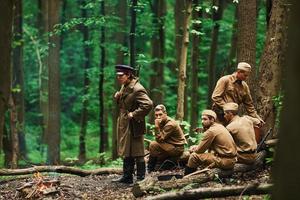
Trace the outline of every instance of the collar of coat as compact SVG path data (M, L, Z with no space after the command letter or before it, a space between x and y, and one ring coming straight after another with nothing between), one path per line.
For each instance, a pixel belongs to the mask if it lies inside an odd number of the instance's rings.
M244 81L237 79L237 74L235 71L232 75L233 79L233 83L243 84L241 83Z

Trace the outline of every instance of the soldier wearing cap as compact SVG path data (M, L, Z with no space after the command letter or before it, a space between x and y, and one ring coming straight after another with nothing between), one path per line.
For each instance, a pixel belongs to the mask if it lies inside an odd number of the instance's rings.
M240 163L249 164L253 164L255 161L257 157L256 149L257 147L257 143L255 137L254 127L256 124L256 126L260 123L258 119L246 115L241 117L237 115L238 111L238 104L234 103L230 102L232 103L226 103L223 107L224 113L224 117L228 124L226 127L228 131L229 131L233 138L237 147L238 155L238 162Z
M181 128L178 123L173 118L168 117L166 109L164 105L161 104L156 106L154 110L155 118L156 140L151 142L149 147L150 153L148 165L148 171L150 172L154 171L157 161L162 162L168 159L173 160L180 157L184 151L184 144L186 144L186 140L183 132Z
M232 102L236 103L239 105L243 104L249 116L260 119L261 126L264 122L257 113L257 112L253 104L253 102L248 85L245 81L251 73L251 67L248 63L244 62L238 63L236 72L231 75L227 75L220 78L217 83L215 88L212 94L213 110L217 113L219 122L225 123L225 120L223 114L223 107L225 103Z
M152 107L152 102L147 93L144 87L140 84L138 80L134 75L134 70L132 67L125 65L116 65L116 71L117 79L121 87L120 91L115 93L114 97L118 105L120 110L118 119L117 124L117 129L118 151L119 155L123 157L123 176L116 181L124 183L133 183L133 179L134 167L136 163L137 176L137 180L142 180L145 176L144 145L145 121L145 116L151 111Z
M232 169L237 159L236 157L237 153L236 146L232 137L226 128L222 125L218 123L215 123L217 117L215 112L211 110L204 110L202 113L202 125L205 131L202 140L198 146L192 146L190 150L192 152L189 158L187 166L186 166L184 174L186 175L195 171L198 166L207 166L211 168L214 167L225 169ZM209 152L205 151L209 150Z

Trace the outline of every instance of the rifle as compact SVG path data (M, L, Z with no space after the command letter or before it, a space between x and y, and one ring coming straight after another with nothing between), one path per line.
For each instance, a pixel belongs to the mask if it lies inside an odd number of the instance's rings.
M272 132L272 128L270 128L267 133L266 135L265 133L265 135L258 145L256 151L257 153L263 150L265 146L265 142L267 138Z

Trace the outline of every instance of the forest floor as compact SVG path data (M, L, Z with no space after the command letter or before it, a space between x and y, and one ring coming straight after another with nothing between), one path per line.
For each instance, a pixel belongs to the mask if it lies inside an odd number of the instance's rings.
M46 173L42 175L43 179L54 180L59 180L60 183L55 192L48 194L37 193L31 194L31 198L27 198L23 193L18 191L17 188L36 179L33 175L20 177L16 178L10 177L5 180L0 179L0 200L10 200L29 199L58 200L98 200L96 199L107 200L132 199L145 199L150 196L157 195L158 193L147 194L145 197L135 198L131 192L132 186L124 184L111 182L120 176L116 174L83 177L72 175L53 173ZM270 166L265 169L261 169L241 174L234 174L231 178L221 179L216 178L216 180L201 184L195 185L196 184L191 185L190 189L195 188L212 187L214 188L226 186L236 186L247 185L251 183L270 183ZM254 195L256 196L244 197L233 197L221 198L224 199L270 199L263 195Z

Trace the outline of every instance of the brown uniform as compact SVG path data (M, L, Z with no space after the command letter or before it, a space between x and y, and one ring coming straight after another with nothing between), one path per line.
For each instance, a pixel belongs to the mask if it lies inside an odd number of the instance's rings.
M151 156L156 157L161 161L165 160L168 157L174 157L181 156L184 151L184 144L186 144L186 140L183 132L181 128L178 123L173 119L169 117L168 117L166 121L160 124L160 131L158 134L159 139L150 143L150 148L149 146Z
M219 111L217 110L222 110L224 104L226 103L233 102L239 104L237 105L243 104L248 114L249 115L256 118L260 119L253 104L253 101L250 92L249 88L246 82L244 81L237 80L236 73L231 74L233 75L227 75L220 78L217 83L212 95L213 105L213 109L217 112Z
M137 79L133 79L129 84L123 86L120 91L121 95L117 101L120 109L120 112L117 124L118 144L118 152L120 156L127 157L135 157L144 156L144 137L143 135L145 131L145 116L149 113L152 108L152 100L148 97L147 92L143 86L139 83ZM129 119L127 115L131 111L133 115L133 119ZM141 128L134 129L132 128L137 126Z
M254 129L253 125L255 124L259 124L259 120L255 118L248 116L239 117L237 114L229 123L226 127L232 135L237 147L238 155L238 161L239 163L250 164L254 163L257 156L256 152L257 144L256 142Z
M196 168L200 165L222 168L223 169L232 169L236 161L237 150L234 141L232 137L228 131L222 124L214 123L209 129L204 132L204 136L197 148L195 152L191 154L187 166L191 168ZM214 151L209 153L205 153L206 150Z

